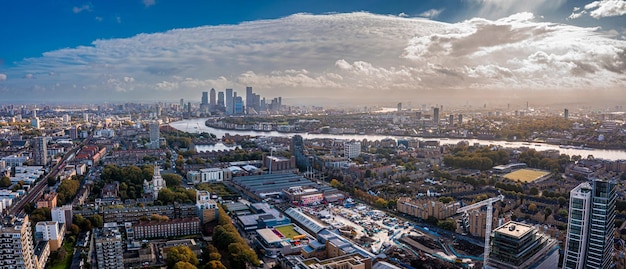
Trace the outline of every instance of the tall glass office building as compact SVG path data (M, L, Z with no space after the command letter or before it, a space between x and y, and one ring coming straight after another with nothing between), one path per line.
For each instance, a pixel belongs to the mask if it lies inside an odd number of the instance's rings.
M612 181L596 179L579 185L570 192L570 198L568 227L564 253L563 269L571 269L594 268L604 269L611 267L613 251L616 191L616 184Z

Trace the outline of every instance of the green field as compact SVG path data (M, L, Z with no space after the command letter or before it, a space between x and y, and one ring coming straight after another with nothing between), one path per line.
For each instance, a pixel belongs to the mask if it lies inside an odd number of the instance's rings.
M293 239L294 236L300 235L300 233L296 232L293 227L292 225L284 225L286 226L275 227L276 231L277 230L287 238Z
M510 180L524 182L522 183L527 183L532 182L545 176L551 173L549 172L540 170L528 169L521 169L504 175L504 177Z

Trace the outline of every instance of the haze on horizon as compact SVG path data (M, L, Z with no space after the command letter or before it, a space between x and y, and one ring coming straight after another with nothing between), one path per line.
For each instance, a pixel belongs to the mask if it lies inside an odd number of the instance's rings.
M626 30L623 24L626 12L626 1L564 1L532 0L524 4L495 0L461 0L468 7L466 15L450 6L398 6L414 12L385 15L388 10L359 8L331 7L327 11L340 11L344 13L297 13L310 10L306 6L288 9L274 18L251 20L225 24L218 21L210 25L142 33L116 38L101 36L89 44L46 50L38 58L24 52L21 59L0 64L0 103L93 103L130 101L145 102L177 102L180 98L199 101L201 92L215 88L218 92L230 87L243 95L246 86L252 86L256 92L269 98L281 96L291 104L322 105L382 105L400 102L453 104L512 103L613 105L624 104L626 85ZM70 16L84 16L102 23L105 19L97 14L100 3L73 6ZM147 12L168 1L142 1L140 12ZM18 37L9 42L27 42ZM124 24L123 18L110 23Z

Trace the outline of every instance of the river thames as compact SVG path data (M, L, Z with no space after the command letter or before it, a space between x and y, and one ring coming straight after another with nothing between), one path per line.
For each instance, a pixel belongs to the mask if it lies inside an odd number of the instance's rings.
M227 133L231 135L244 135L274 137L290 137L296 134L301 135L304 139L331 138L343 140L361 140L366 139L372 141L390 138L394 140L408 138L427 140L436 140L443 144L455 144L461 141L467 141L471 144L478 143L482 145L495 145L510 148L517 148L524 147L533 148L539 151L554 149L564 154L571 155L579 155L585 158L589 155L593 155L596 158L611 160L626 160L626 150L585 149L560 148L558 145L554 145L542 143L512 142L490 140L446 138L399 137L397 136L373 135L361 135L355 134L349 135L327 134L293 133L285 133L273 131L269 132L246 131L236 130L224 130L205 126L206 117L193 119L183 120L170 123L169 125L178 130L193 133L198 133L205 132L215 134L219 139ZM217 144L213 146L198 146L197 151L226 150L235 148L229 147L222 144Z

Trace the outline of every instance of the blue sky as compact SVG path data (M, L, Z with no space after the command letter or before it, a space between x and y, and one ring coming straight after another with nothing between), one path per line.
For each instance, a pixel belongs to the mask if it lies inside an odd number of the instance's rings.
M138 34L164 34L173 29L196 29L203 26L232 25L232 39L228 39L219 28L208 28L206 42L211 43L211 35L217 30L221 44L233 42L239 44L255 37L254 33L238 34L243 22L259 23L262 30L258 34L274 34L274 41L286 38L264 26L263 21L275 23L277 28L288 27L289 21L284 18L296 13L309 13L320 16L331 13L350 14L363 11L375 15L392 15L398 22L421 18L450 25L474 27L479 24L463 24L478 17L487 19L491 23L500 24L496 21L525 11L533 14L532 22L571 26L596 38L601 34L603 42L614 43L617 57L623 54L623 41L626 36L626 5L625 1L543 0L511 1L505 0L393 0L375 1L371 0L349 1L247 1L133 0L53 1L23 0L19 1L4 1L0 10L0 34L4 38L0 45L0 90L9 96L25 89L32 91L43 90L54 91L69 85L75 88L79 84L94 91L106 91L102 77L70 76L44 80L42 74L56 75L70 72L68 67L102 65L112 65L114 56L124 52L108 50L112 44L119 45L139 39ZM106 74L106 81L116 80L136 84L131 90L115 91L119 94L133 92L124 98L141 98L139 92L160 83L189 79L201 81L208 86L213 81L227 81L238 86L245 82L252 83L248 71L258 75L262 72L259 66L244 65L233 66L231 70L202 75L184 71L193 69L189 64L173 61L170 67L146 67L144 62L139 66L152 75L161 74L159 78L132 74L130 66L124 68L125 74ZM330 56L326 65L309 66L305 61L300 67L290 63L275 64L276 70L269 70L264 75L291 70L306 70L308 74L314 73L313 79L318 79L330 69L337 68L337 62L344 60L351 64L358 62L378 63L387 70L413 66L415 61L392 63L387 59L359 59L348 51ZM202 43L175 43L176 36L166 43L172 46L157 44L159 51L169 50L186 57L181 48L192 44L195 48L204 47ZM396 48L394 57L411 58L407 51L416 36L402 36L403 47ZM608 87L622 86L623 66L615 63L618 69L611 78L616 82ZM148 55L156 52L146 52L142 54L128 54L139 61L149 61ZM294 88L269 83L268 88L282 88L278 94ZM300 29L284 28L288 31L303 31L312 26L298 22ZM311 45L319 50L333 46L322 42ZM565 47L550 55L567 55ZM332 27L342 26L339 20L334 20ZM209 60L216 62L228 60L214 57ZM190 94L194 91L179 86L178 91L185 90ZM399 33L414 29L393 29ZM371 19L361 17L358 22L370 26L362 21ZM180 31L175 34L181 36L189 33ZM426 35L439 34L431 32L417 33ZM96 40L109 41L95 45ZM23 79L40 78L36 82ZM84 47L94 49L85 53ZM315 35L325 35L323 30ZM588 65L580 64L582 70ZM319 18L306 17L313 21ZM396 24L401 28L405 24ZM216 82L215 86L224 86ZM420 27L413 24L409 27Z

